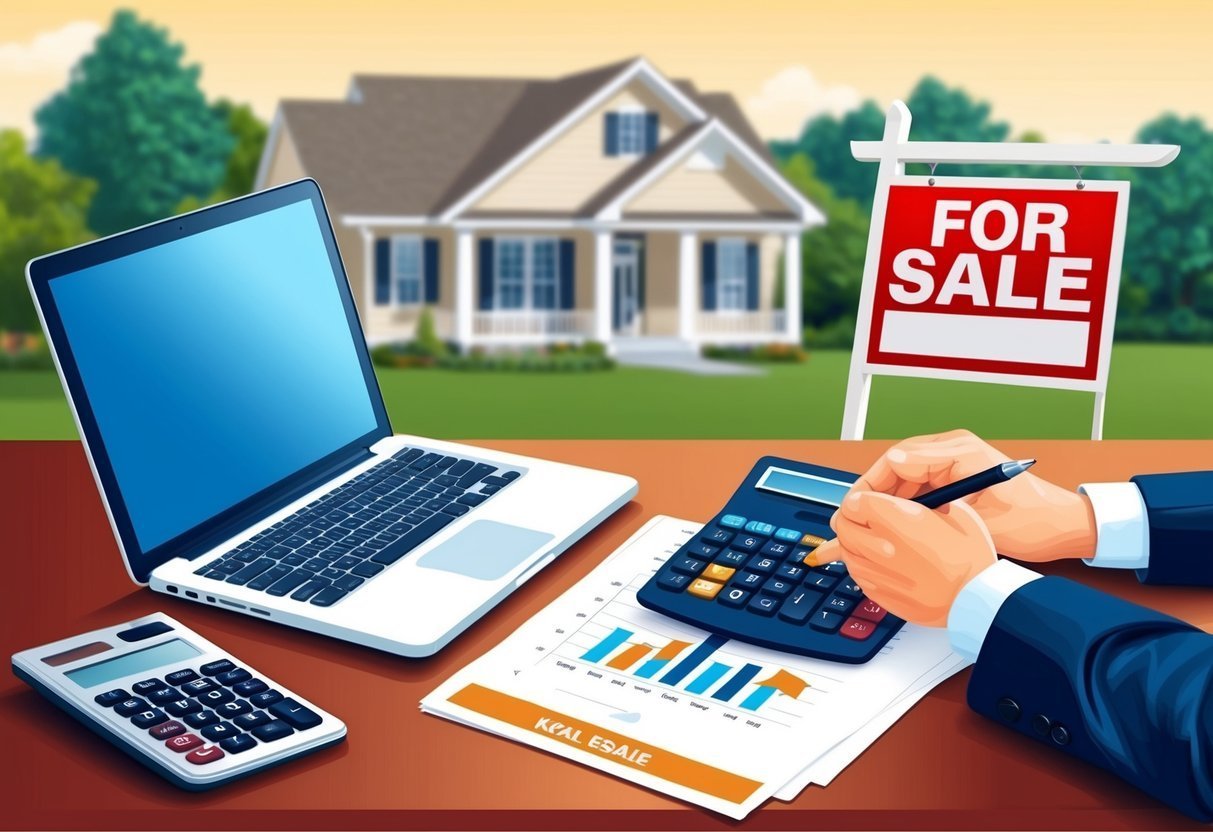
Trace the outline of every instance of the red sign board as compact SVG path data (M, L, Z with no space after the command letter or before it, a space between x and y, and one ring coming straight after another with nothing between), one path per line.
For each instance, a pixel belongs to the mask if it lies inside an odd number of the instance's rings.
M1079 190L1074 181L940 180L935 186L918 180L890 184L877 265L866 357L868 366L919 368L950 377L1002 376L1007 381L1071 380L1058 386L1102 386L1115 308L1127 197L1125 183L1095 182Z

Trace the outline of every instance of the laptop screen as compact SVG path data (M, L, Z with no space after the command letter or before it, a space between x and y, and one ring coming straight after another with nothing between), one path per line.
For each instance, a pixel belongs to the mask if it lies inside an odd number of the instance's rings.
M48 285L64 337L139 549L144 553L179 536L376 430L379 393L368 380L364 345L356 343L347 285L322 230L319 200L303 198L201 229L52 279Z

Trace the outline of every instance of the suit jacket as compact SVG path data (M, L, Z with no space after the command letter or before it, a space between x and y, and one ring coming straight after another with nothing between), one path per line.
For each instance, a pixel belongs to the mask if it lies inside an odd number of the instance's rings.
M1213 471L1187 473L1144 475L1131 479L1140 492L1147 509L1150 552L1148 569L1138 570L1138 576L1144 583L1213 586L1213 490Z

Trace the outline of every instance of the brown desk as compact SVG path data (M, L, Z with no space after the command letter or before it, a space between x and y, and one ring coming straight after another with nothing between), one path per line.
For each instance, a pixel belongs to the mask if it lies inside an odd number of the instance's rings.
M826 789L812 787L791 804L771 802L740 825L557 758L419 713L416 702L458 668L493 645L590 570L645 520L656 513L703 519L720 506L760 454L773 453L861 471L886 442L768 441L497 441L496 448L629 473L642 484L638 498L433 659L407 660L147 591L129 583L78 443L0 443L0 524L4 565L0 605L3 654L162 609L341 717L350 726L347 743L212 793L182 793L83 729L9 674L0 678L0 825L6 828L185 829L710 829L737 826L758 829L1177 828L1192 823L1105 774L1019 737L971 713L964 702L967 671L941 685ZM1213 468L1213 442L1000 442L1011 456L1039 456L1038 473L1064 484L1122 479L1139 472ZM1133 576L1066 564L1050 569L1213 629L1213 604L1205 591L1139 586Z

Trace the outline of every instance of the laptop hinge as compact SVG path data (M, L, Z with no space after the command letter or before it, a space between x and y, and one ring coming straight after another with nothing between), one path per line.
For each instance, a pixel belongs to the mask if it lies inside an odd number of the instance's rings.
M252 526L308 493L329 480L375 456L370 448L362 448L285 490L237 515L175 556L190 560L203 554L243 530Z

